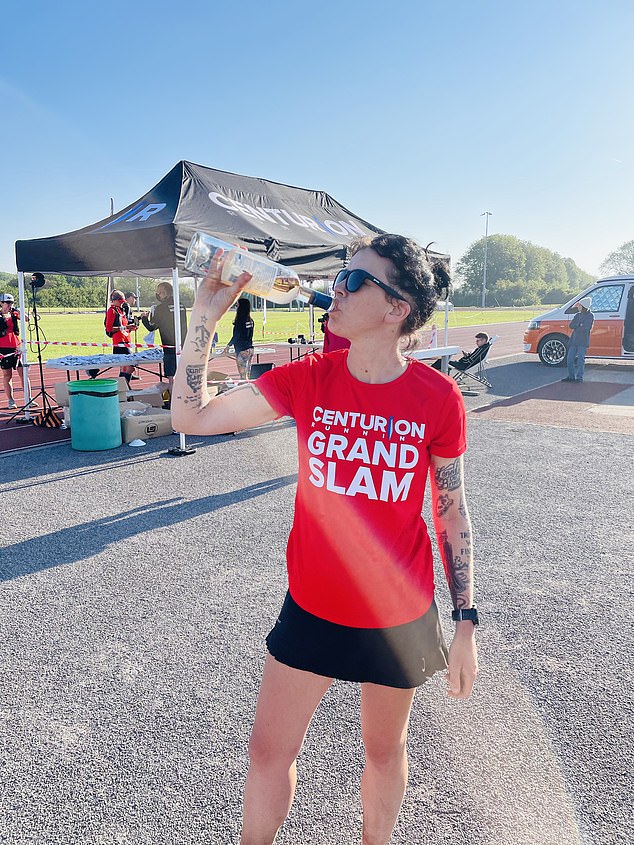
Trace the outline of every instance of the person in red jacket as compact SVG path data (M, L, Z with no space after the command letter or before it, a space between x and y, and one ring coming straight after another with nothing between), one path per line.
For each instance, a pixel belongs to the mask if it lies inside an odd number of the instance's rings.
M130 323L127 316L124 293L119 290L113 290L110 297L110 306L107 311L104 323L106 334L113 339L113 354L129 354L134 352L131 336L131 331L136 331L137 327L134 321ZM132 366L121 366L120 375L125 378L129 386L134 369Z
M4 293L0 295L0 369L2 373L4 390L8 398L8 408L11 410L17 408L13 392L12 378L13 370L18 369L24 392L24 369L20 359L21 355L19 336L19 327L20 313L14 306L14 298L12 294Z

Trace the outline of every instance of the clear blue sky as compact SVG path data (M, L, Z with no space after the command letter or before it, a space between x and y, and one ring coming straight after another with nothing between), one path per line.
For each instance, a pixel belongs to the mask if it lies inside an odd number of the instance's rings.
M118 210L151 188L180 158L234 172L326 191L352 211L383 228L432 242L456 259L485 232L482 211L491 211L490 233L508 233L572 257L583 270L595 273L607 253L634 237L634 60L632 56L634 5L630 0L536 0L526 3L463 0L293 3L278 0L223 3L195 0L180 4L162 0L102 3L9 1L4 11L0 75L2 178L0 193L0 271L15 271L14 241L71 231L107 216L111 196Z

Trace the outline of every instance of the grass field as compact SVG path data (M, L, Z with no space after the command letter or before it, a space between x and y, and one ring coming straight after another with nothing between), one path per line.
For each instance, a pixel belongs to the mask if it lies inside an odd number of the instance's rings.
M103 312L68 312L59 310L38 310L40 333L47 341L60 341L105 343L104 353L110 349L111 343L103 333ZM264 325L262 312L254 312L255 331L254 338L256 343L284 342L300 333L310 337L309 310L299 311L290 311L286 309L272 309L267 312L267 321ZM526 309L455 309L449 313L449 327L456 327L506 322L526 322L546 310L548 306ZM85 349L50 345L43 348L42 356L44 360L61 357L67 354L99 354L99 349ZM234 315L230 313L224 316L218 326L219 344L224 344L231 338ZM444 313L436 312L431 320L439 327L444 326ZM317 312L315 319L316 337L321 338L320 328L316 320L321 312ZM140 344L147 331L142 327L138 332L138 341ZM31 320L29 339L36 340Z

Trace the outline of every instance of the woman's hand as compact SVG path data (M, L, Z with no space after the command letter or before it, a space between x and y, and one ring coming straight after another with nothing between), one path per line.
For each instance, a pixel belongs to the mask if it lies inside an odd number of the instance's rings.
M200 307L217 321L223 315L228 311L252 277L249 272L242 272L235 282L230 285L221 282L221 276L225 258L223 250L219 249L213 257L208 271L199 286L194 307Z

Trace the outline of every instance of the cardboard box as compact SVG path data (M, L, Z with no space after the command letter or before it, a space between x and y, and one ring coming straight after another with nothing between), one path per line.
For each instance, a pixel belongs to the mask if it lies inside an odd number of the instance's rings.
M120 401L119 405L120 415L122 418L127 413L132 411L140 413L144 413L150 410L152 406L147 403L134 401Z
M69 394L68 387L69 381L63 381L54 384L54 391L57 404L61 406L69 406ZM127 389L127 381L123 378L117 378L118 385L119 401L125 401ZM90 381L87 379L82 379L82 381Z
M128 399L135 401L143 402L155 408L162 408L163 402L162 393L164 389L167 389L167 383L162 387L158 384L151 387L147 387L136 390L131 390L127 392Z
M148 439L172 434L171 412L168 410L152 408L142 414L128 417L122 417L122 437L124 443L128 443L135 439L147 440Z

